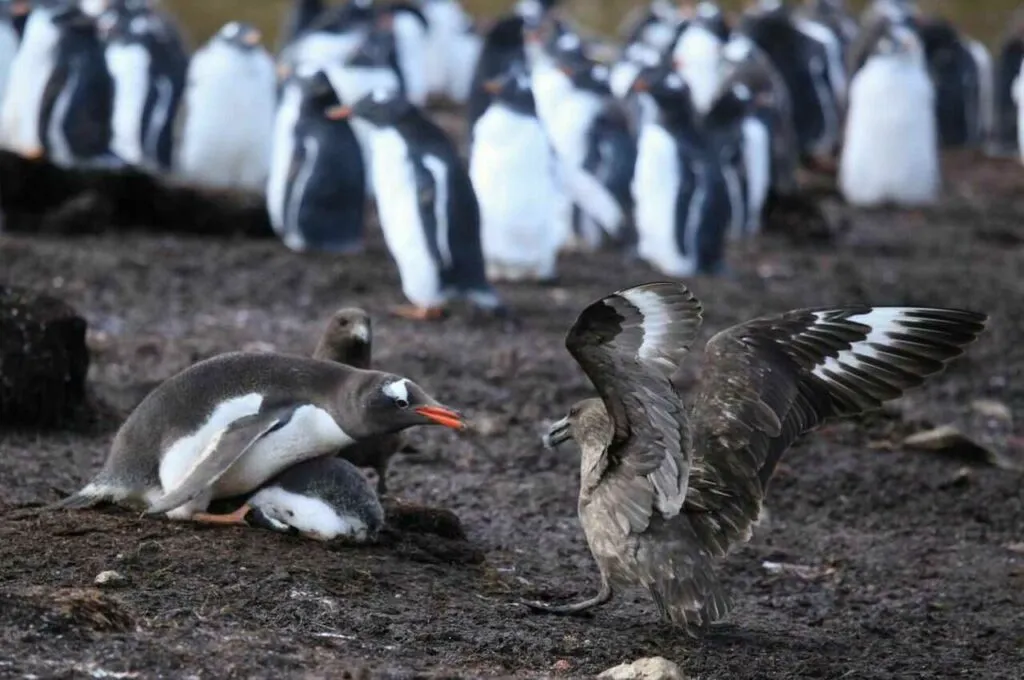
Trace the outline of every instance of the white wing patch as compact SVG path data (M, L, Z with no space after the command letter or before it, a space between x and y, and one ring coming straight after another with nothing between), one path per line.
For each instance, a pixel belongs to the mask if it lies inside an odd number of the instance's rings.
M394 399L408 401L408 388L406 379L402 379L397 381L386 384L383 388L383 393L388 396Z
M434 205L436 224L436 243L443 265L450 268L452 262L452 256L450 248L450 228L448 210L448 168L442 159L426 154L423 158L423 164L433 177L435 186Z
M668 330L673 318L657 293L643 290L632 290L621 293L624 298L638 309L642 317L643 341L638 350L638 355L641 360L648 361L659 361L664 357L661 348L668 335Z
M286 206L287 212L284 243L293 250L300 250L306 247L299 222L299 217L303 196L309 181L312 177L319 152L319 141L314 137L309 137L303 141L305 157L302 167L297 176Z
M867 365L862 359L880 359L885 362L884 352L874 346L891 346L893 339L889 334L903 332L902 323L912 320L907 314L914 312L915 308L891 307L893 308L876 308L866 313L848 317L848 321L869 326L871 330L865 339L851 344L850 349L840 351L836 357L828 357L813 369L812 373L826 382L833 382L827 372L844 373L851 369L864 369ZM826 313L815 313L816 318L820 321L826 320Z

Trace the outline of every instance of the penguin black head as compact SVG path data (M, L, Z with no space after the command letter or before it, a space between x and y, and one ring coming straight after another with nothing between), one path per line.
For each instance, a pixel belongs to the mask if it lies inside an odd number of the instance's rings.
M331 119L343 119L353 117L357 117L370 123L376 127L387 127L395 125L411 111L414 107L399 89L378 89L367 95L350 106L342 106L336 107L328 114Z
M319 69L311 73L301 73L296 78L304 101L315 108L320 110L329 118L332 110L340 105L340 100L329 78L324 71Z
M514 13L519 16L525 19L536 19L544 16L554 8L559 0L518 0L514 8Z
M872 53L880 55L902 55L913 58L917 57L924 58L923 45L914 30L906 25L895 23L891 23L873 47Z
M494 97L493 101L497 102L518 113L532 116L536 114L536 108L529 74L520 68L511 70L500 76L484 83L484 89Z
M631 92L647 93L657 104L663 118L682 125L690 126L694 124L695 114L690 91L686 81L667 64L662 64L656 67L643 69L631 87Z
M57 2L52 4L52 22L59 30L79 33L96 31L96 24L93 18L82 10L78 5L71 2Z
M261 46L262 36L261 32L254 26L244 22L233 21L224 25L216 35L216 39L224 42L243 50L250 50L255 49Z
M560 64L562 70L569 76L575 88L604 96L611 96L610 81L610 70L608 66L587 60L567 60Z
M387 67L391 65L397 54L397 48L395 34L390 27L379 25L370 30L356 50L346 59L346 65L353 67L371 68L376 67Z

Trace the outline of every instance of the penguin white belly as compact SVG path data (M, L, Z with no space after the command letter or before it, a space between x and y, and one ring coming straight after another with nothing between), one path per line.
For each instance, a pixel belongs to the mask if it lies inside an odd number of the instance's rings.
M353 442L328 413L316 406L307 404L297 408L286 425L263 437L249 448L228 470L211 484L207 491L192 501L167 513L171 518L187 518L194 512L203 511L212 499L230 497L250 492L286 468L298 462L328 454ZM159 464L159 478L164 494L179 484L207 448L216 445L226 428L239 419L258 413L263 400L263 395L253 393L226 400L218 405L196 431L173 442L164 451Z
M679 250L677 235L677 202L681 181L681 171L676 142L664 128L655 124L644 124L638 140L638 152L636 168L632 185L632 192L635 204L635 219L638 236L638 255L666 275L683 276L692 274L694 266Z
M283 528L291 526L304 535L326 541L339 537L365 541L369 532L366 523L358 518L330 505L322 499L289 491L276 486L270 486L260 490L248 500L248 505L261 510L265 517Z
M853 205L876 205L889 201L905 205L928 204L937 198L940 182L937 127L933 108L934 90L929 76L922 65L891 57L873 56L856 75L851 85L845 144L840 161L839 186L846 200Z
M72 167L76 160L64 132L64 125L70 112L71 99L80 82L80 72L76 70L71 75L63 86L54 102L47 130L41 131L49 144L50 158L49 160L60 167L67 168Z
M10 67L10 73L4 97L0 123L3 131L3 143L6 148L21 154L34 154L42 152L42 137L43 131L39 129L40 109L44 92L55 67L55 51L61 36L50 20L51 14L47 9L39 8L33 10L28 19L20 46Z
M130 164L139 165L143 163L142 131L142 118L149 87L150 54L142 44L127 45L115 43L107 46L105 53L106 64L114 81L114 93L111 148L114 153Z
M472 86L472 80L483 49L483 41L481 37L469 31L465 31L458 34L453 37L447 51L448 60L447 69L447 94L455 103L463 104L468 101Z
M345 105L352 105L372 92L379 90L397 90L401 86L398 76L392 69L384 67L377 68L341 66L335 65L324 70L341 101Z
M460 8L451 0L436 0L438 1L422 3L421 8L429 24L427 39L428 47L425 60L426 81L429 93L436 95L446 94L448 73L448 53L449 47L456 34L460 19Z
M300 68L312 71L319 69L325 69L334 65L344 63L359 46L362 37L360 33L355 31L337 34L325 32L313 32L303 37L288 48L282 58L293 65L296 69Z
M187 113L179 157L179 172L188 179L206 186L224 188L230 187L263 193L267 182L274 129L276 83L273 62L264 51L245 55L229 47L214 46L210 52L196 56L190 69L190 86L186 94ZM244 115L240 115L239 103L244 103Z
M746 231L749 236L760 232L762 223L762 213L771 182L771 137L770 132L764 123L756 118L747 117L742 124L744 166L746 170L747 190L747 208Z
M299 120L302 98L301 89L297 83L292 82L285 85L275 116L269 176L266 191L268 214L272 227L279 236L284 233L285 201L292 158L294 153L295 135L295 128Z
M0 24L0 99L6 90L7 83L9 78L13 62L16 56L19 44L17 34L10 23Z
M385 241L399 271L403 292L410 301L421 307L437 307L446 300L441 284L439 263L434 259L420 213L419 197L414 170L406 142L398 132L392 129L378 129L373 132L371 141L373 158L372 171L378 215Z
M988 140L995 123L995 115L994 76L991 56L987 48L981 43L968 37L965 42L978 71L979 97L978 111L979 115L976 133L978 142L984 142Z
M474 127L470 164L470 175L480 205L482 250L490 269L504 278L515 279L544 279L554 276L558 249L562 241L556 222L560 196L551 176L541 170L549 167L550 147L545 133L537 118L516 113L500 105L491 105Z
M622 60L613 65L610 71L609 78L609 86L613 95L618 99L626 99L641 70L641 66L633 61L626 60Z
M1024 164L1024 79L1020 76L1024 70L1024 60L1022 60L1022 66L1018 68L1017 74L1011 85L1011 95L1017 109L1017 130L1018 152L1020 159Z
M426 65L428 47L426 31L418 19L405 12L398 12L394 20L394 29L396 40L397 61L404 78L407 98L415 105L422 106L426 104L428 95L428 87Z

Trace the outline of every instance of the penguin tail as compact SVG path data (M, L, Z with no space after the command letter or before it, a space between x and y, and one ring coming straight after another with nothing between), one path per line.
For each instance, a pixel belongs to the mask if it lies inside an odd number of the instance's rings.
M89 508L103 502L117 500L121 495L115 489L108 486L92 482L76 492L58 501L36 507L21 509L10 514L9 518L14 520L25 519L56 510L75 510Z

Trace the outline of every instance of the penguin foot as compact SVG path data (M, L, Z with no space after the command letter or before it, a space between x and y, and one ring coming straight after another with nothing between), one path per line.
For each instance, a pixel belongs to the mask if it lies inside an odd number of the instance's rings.
M445 316L445 311L443 307L421 307L413 305L400 305L391 309L390 312L395 316L406 319L419 321L438 320Z
M194 513L191 517L191 521L199 523L210 524L241 525L248 526L246 516L249 512L251 508L248 504L244 504L234 512L226 514Z
M40 146L37 146L26 150L21 154L25 159L32 160L37 160L42 159L45 155L44 149Z

